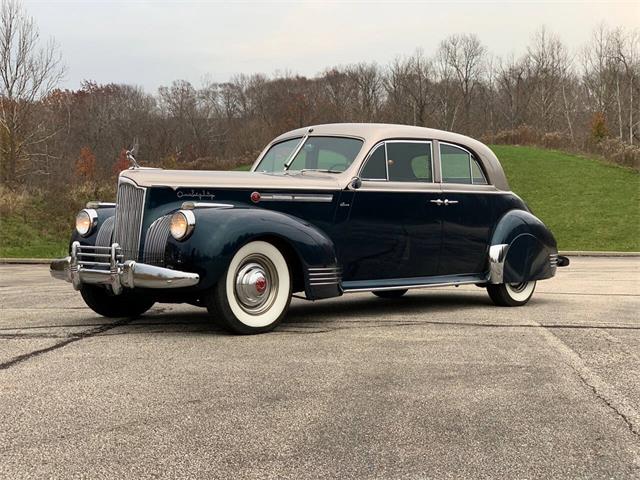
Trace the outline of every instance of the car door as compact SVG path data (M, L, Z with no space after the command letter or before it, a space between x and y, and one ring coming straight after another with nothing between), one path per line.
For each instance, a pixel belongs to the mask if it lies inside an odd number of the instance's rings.
M442 235L438 208L435 202L440 196L440 185L433 182L432 142L409 140L394 140L381 143L372 150L359 173L363 184L352 196L349 216L344 239L339 247L343 268L343 278L344 282L429 276L437 274Z
M438 275L467 274L483 273L486 269L489 242L496 215L494 201L496 197L491 186L487 184L487 177L478 161L471 152L461 146L439 142L439 153L442 181L442 198L445 203L442 205L443 235L442 254Z

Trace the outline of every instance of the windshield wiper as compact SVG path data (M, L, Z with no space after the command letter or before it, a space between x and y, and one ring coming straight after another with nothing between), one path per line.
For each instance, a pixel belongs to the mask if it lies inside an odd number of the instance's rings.
M343 173L343 171L340 171L328 169L319 169L305 168L298 171L302 174L305 172L311 172L330 173Z

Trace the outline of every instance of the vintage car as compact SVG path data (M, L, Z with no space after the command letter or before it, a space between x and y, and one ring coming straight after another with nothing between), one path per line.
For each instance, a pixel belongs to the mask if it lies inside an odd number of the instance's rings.
M273 329L285 317L293 292L303 292L306 299L317 300L354 292L371 292L384 299L401 297L408 289L469 284L485 287L494 303L501 306L521 306L531 298L537 281L553 277L557 268L569 264L568 259L559 255L553 234L511 190L498 160L489 147L464 135L413 126L374 124L329 124L296 129L277 137L262 152L249 171L176 171L134 166L120 173L116 204L91 202L78 214L68 257L52 262L51 275L72 283L92 310L106 317L140 316L156 302L185 302L207 308L214 319L235 333L258 333Z

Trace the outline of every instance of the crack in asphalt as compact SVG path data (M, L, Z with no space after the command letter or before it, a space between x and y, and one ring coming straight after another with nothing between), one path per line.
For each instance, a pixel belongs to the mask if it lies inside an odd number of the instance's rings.
M6 362L0 363L0 370L6 370L23 362L41 355L61 348L84 339L89 338L120 326L125 325L133 321L135 319L126 318L128 319L121 319L109 324L104 324L97 327L97 328L69 335L62 341L48 347L36 350L14 357Z
M564 363L572 369L580 381L582 383L593 392L595 396L623 420L630 432L640 441L640 414L623 395L605 381L588 367L580 355L566 344L545 326L536 322L533 326L537 325L541 327L539 330L543 335L548 344L558 352L564 359Z

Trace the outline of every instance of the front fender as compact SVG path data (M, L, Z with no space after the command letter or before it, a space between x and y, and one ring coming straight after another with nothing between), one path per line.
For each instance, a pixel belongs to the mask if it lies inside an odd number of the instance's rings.
M299 218L280 212L255 208L236 208L230 209L204 208L193 210L197 220L192 235L185 241L181 242L170 237L165 252L165 263L172 268L198 273L201 279L198 289L207 289L213 287L225 272L233 256L242 246L251 241L261 239L270 239L283 246L295 255L304 279L304 289L308 298L314 299L341 295L339 281L331 285L314 286L309 280L309 268L337 268L337 260L334 244L328 236L315 226Z
M490 283L517 283L532 280L540 280L553 277L556 271L556 266L551 261L552 256L557 254L557 243L553 235L543 222L526 210L510 210L499 221L492 238L490 250Z

